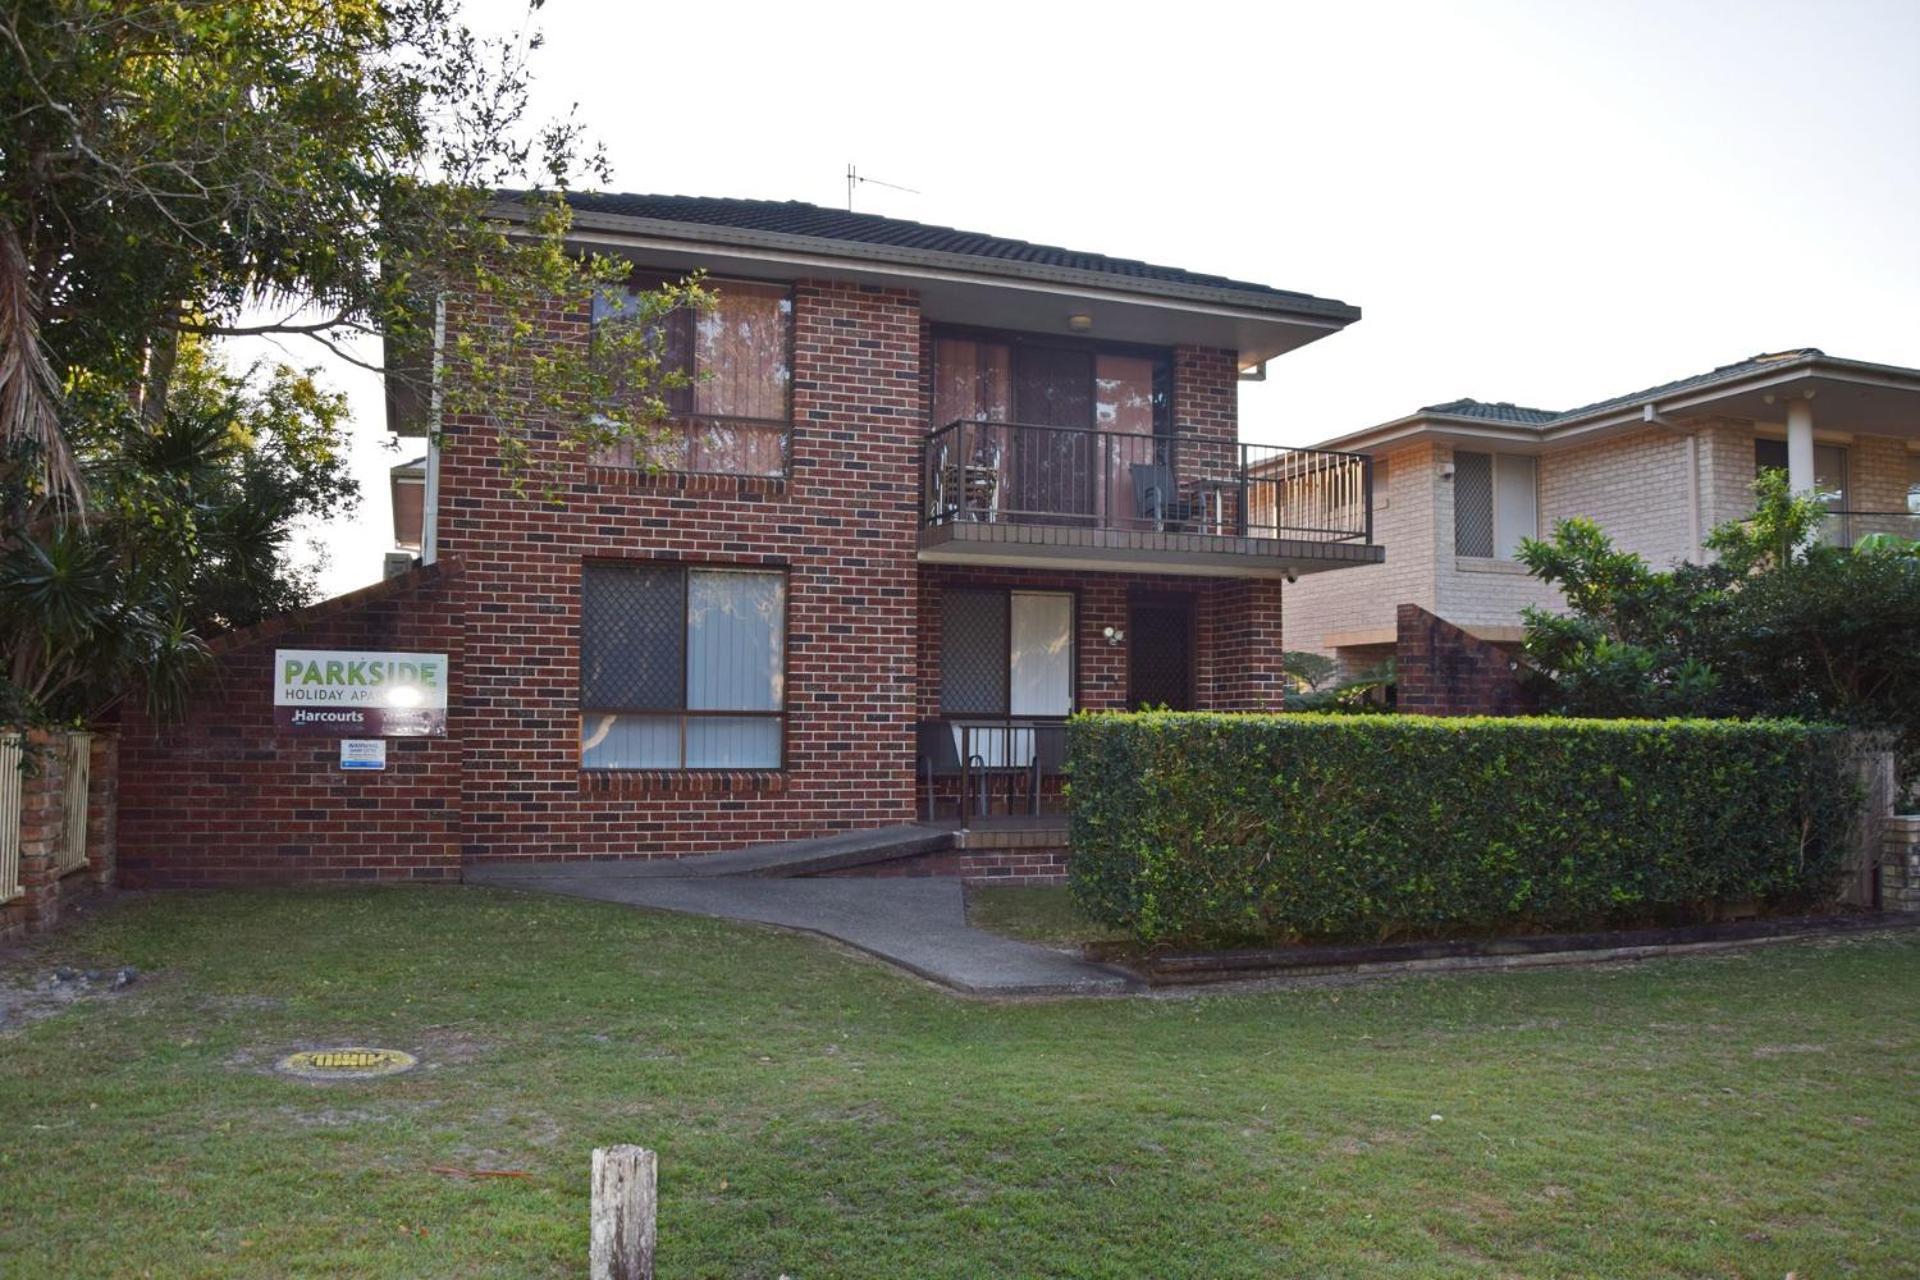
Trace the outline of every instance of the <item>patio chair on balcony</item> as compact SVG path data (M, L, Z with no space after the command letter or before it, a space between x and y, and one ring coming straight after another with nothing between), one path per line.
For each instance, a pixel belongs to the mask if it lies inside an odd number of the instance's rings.
M1200 522L1204 514L1201 502L1180 497L1176 487L1172 467L1163 463L1136 463L1130 466L1136 518L1151 521L1154 531L1163 531L1170 525L1178 529Z

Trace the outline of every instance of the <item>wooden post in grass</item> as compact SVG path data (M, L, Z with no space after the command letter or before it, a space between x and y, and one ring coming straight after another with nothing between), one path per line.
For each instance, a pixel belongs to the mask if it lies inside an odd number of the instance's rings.
M656 1227L657 1160L655 1152L630 1144L592 1150L590 1245L590 1280L653 1280Z

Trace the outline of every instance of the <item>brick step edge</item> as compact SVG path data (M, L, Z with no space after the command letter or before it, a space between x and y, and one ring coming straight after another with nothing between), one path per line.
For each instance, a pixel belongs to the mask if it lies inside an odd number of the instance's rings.
M1920 913L1866 913L1807 916L1633 930L1397 944L1317 946L1144 955L1107 945L1086 948L1089 958L1128 968L1151 985L1162 986L1231 981L1264 976L1317 976L1358 971L1501 967L1523 964L1634 958L1690 949L1920 927Z

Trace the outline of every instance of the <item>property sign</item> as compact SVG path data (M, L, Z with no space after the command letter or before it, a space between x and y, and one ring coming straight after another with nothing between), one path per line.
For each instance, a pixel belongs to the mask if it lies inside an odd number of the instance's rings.
M352 770L384 770L386 766L386 739L341 739L340 744L340 768Z
M274 705L276 727L283 733L346 738L445 736L449 667L443 654L348 651L277 650L275 656L276 683Z

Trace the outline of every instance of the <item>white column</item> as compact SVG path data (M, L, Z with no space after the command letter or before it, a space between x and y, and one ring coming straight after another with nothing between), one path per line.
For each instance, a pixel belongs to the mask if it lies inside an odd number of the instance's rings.
M1816 487L1813 424L1810 398L1796 397L1787 401L1786 416L1788 473L1791 492L1797 495L1813 493Z

